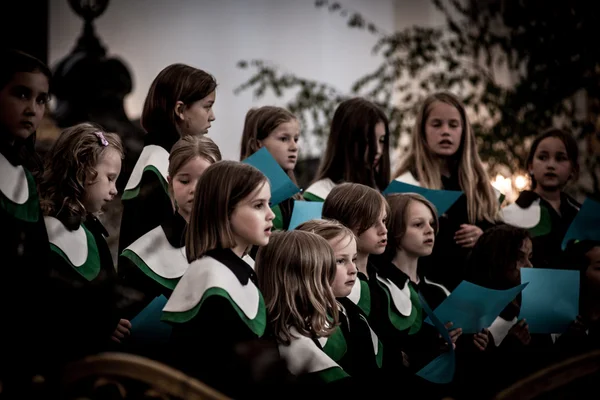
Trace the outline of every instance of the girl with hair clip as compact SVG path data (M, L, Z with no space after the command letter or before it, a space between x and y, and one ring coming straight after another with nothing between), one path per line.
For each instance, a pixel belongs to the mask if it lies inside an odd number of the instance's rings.
M374 291L378 288L377 279L377 270L368 256L383 254L387 243L387 228L386 224L389 213L389 207L383 196L376 190L361 184L351 183L343 183L334 188L323 204L322 217L326 219L338 221L353 232L357 241L357 256L355 264L358 271L355 283L348 298L360 307L368 317L371 313Z
M269 242L274 214L269 208L270 194L270 185L267 179L258 169L246 164L230 161L220 161L210 166L199 179L186 235L186 256L190 265L179 281L163 310L163 320L173 324L171 340L175 366L227 395L236 397L247 394L253 384L251 374L239 352L240 347L263 336L266 324L265 303L256 282L256 277L250 260L244 257L252 246L264 246ZM232 376L236 382L232 386Z
M0 66L0 216L2 267L0 271L1 308L4 318L19 327L19 333L15 334L9 329L2 329L0 336L0 378L4 393L27 397L24 390L29 387L30 377L39 372L40 363L53 359L45 354L51 347L49 341L39 335L40 330L47 330L50 323L44 319L51 314L42 308L48 297L46 293L49 270L47 266L48 248L48 239L41 212L35 179L41 162L34 149L36 131L43 117L49 98L50 70L43 62L27 54L13 50L2 50ZM16 283L21 283L19 301L15 302L12 294Z
M141 119L142 126L146 132L144 148L132 172L122 197L123 205L123 214L121 223L119 243L119 254L128 246L143 235L158 226L166 216L171 215L173 211L172 205L168 192L168 158L172 147L181 137L205 135L215 119L213 108L215 100L217 84L214 77L202 70L183 64L173 64L168 66L159 73L152 83L145 101Z
M499 195L492 186L477 151L475 135L470 125L464 106L457 97L452 94L443 92L434 94L425 99L419 111L412 135L411 146L407 156L395 173L395 179L408 184L434 189L456 190L464 193L448 211L440 217L440 224L436 242L431 256L421 258L420 264L430 277L452 290L462 281L464 265L469 252L485 229L495 224L499 210Z
M579 171L577 142L570 133L559 129L552 128L544 132L536 138L532 144L527 160L527 165L531 178L532 190L526 190L522 192L514 203L502 209L502 217L507 224L527 229L532 237L533 245L533 266L537 268L568 268L560 247L567 230L580 208L580 204L562 191L568 182L577 178Z
M455 378L460 382L464 378L465 391L476 376L477 381L486 383L490 390L490 395L546 365L549 358L552 342L549 335L530 335L526 321L517 319L520 312L521 294L505 308L488 329L491 337L485 364L488 368L483 368L466 365L468 373L464 371L464 376ZM489 289L505 290L521 284L520 269L531 267L532 243L530 236L526 230L508 225L499 225L488 230L482 235L469 257L466 273L466 280Z
M388 119L381 109L373 103L363 98L353 98L340 103L334 114L324 156L322 160L314 182L304 193L305 199L313 201L324 201L334 187L338 184L345 182L358 183L382 191L388 186L390 181L389 136Z
M298 160L298 142L300 134L300 126L296 117L286 109L270 106L265 106L249 110L246 115L241 145L240 161L244 160L264 146L287 174L295 184L294 169ZM276 216L273 222L275 229L282 230L287 230L290 222L294 200L303 199L299 194L272 208Z
M185 231L190 218L196 185L200 177L209 166L221 160L220 150L214 142L206 136L185 136L175 143L169 156L168 181L170 194L175 212L164 219L160 225L141 237L123 251L119 261L119 273L123 285L133 291L130 295L132 302L125 307L124 315L130 320L157 297L163 295L168 299L179 280L189 266L185 253ZM148 350L154 354L159 344L153 343L146 349L140 349L148 357ZM129 344L135 348L136 333L134 331Z
M351 230L340 223L332 220L311 220L300 225L295 229L317 234L327 240L334 251L336 265L335 276L331 284L334 296L338 302L340 325L336 331L328 338L322 341L323 351L353 377L368 379L377 378L382 364L383 352L382 346L376 334L370 327L366 317L360 308L348 298L358 278L356 266L357 250L356 238Z
M116 181L120 172L123 149L118 135L104 132L100 127L89 123L81 123L63 131L48 153L43 177L40 184L41 204L51 249L49 262L52 272L52 304L60 312L58 326L69 327L69 336L57 338L60 357L64 361L70 361L106 350L110 339L119 343L129 332L130 324L128 320L120 319L116 307L116 274L111 255L105 238L108 234L96 216L117 194Z

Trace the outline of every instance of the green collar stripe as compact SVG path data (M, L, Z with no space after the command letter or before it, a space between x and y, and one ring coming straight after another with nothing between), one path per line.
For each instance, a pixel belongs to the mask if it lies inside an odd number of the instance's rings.
M188 322L196 316L205 300L211 296L220 296L228 300L237 313L240 318L257 336L261 337L264 333L266 325L266 310L263 297L259 290L259 309L255 318L250 320L233 300L225 289L217 287L213 287L206 290L198 304L193 308L187 311L181 312L163 312L162 320L177 323L183 323Z
M160 172L154 165L149 165L143 168L143 173L149 172L153 172L158 178L164 190L168 195L168 184L167 182ZM141 188L141 179L139 184L134 188L132 189L125 190L122 196L122 200L129 200L134 198L138 196Z
M546 235L550 233L552 229L550 212L548 211L547 207L540 205L540 217L539 221L537 225L533 227L528 229L531 236L534 237Z
M164 287L173 291L180 278L176 278L170 279L162 277L150 269L147 265L136 253L129 249L125 249L120 256L127 258L132 262L146 275L150 278Z
M66 255L60 248L51 243L50 244L51 250L58 254L76 271L88 281L93 281L98 275L101 269L99 252L93 235L86 229L84 225L81 225L86 235L88 252L87 260L81 266L75 267Z
M327 338L327 341L323 347L323 351L335 362L339 362L347 352L347 344L341 328L338 326L336 330Z
M420 304L418 296L411 286L409 285L412 310L410 315L406 317L399 314L392 305L393 303L389 289L382 283L378 282L382 288L387 298L388 312L388 316L393 326L400 331L403 331L410 328L409 334L413 334L419 331L422 323L420 316L421 316Z
M330 383L350 376L340 367L331 367L316 373L321 380L326 383Z
M273 206L271 209L275 215L275 217L273 220L273 225L274 229L279 230L283 230L283 217L280 206L278 205Z
M378 351L375 355L376 359L376 363L379 368L383 367L382 366L383 354L383 346L382 342L378 339Z
M366 316L370 316L371 306L371 302L370 289L367 281L360 280L361 289L360 298L357 305L358 305L360 309L364 312Z
M303 196L305 200L318 202L322 202L325 200L309 192L304 192Z
M24 168L28 190L28 200L23 204L19 204L14 202L8 198L0 191L0 207L4 209L9 214L20 220L27 222L35 222L39 220L40 216L40 208L36 184L32 175Z

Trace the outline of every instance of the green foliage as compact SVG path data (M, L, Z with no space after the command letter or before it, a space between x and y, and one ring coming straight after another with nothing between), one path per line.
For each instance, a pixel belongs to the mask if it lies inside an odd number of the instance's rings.
M426 96L437 91L451 91L460 97L467 107L471 122L478 138L481 156L493 168L501 163L513 171L523 170L530 139L546 127L557 126L570 129L581 137L593 131L599 112L590 111L590 105L598 104L600 96L600 48L594 39L600 13L600 6L593 2L580 1L545 3L521 1L489 0L485 1L431 0L437 9L445 15L446 22L444 27L426 27L412 26L393 33L385 33L358 13L347 9L338 1L316 0L315 6L345 18L349 29L358 29L379 38L372 52L382 57L383 63L372 72L357 79L348 92L343 93L327 84L281 72L278 68L262 60L240 61L239 68L252 68L256 71L250 79L238 87L237 91L252 89L255 96L260 97L270 88L278 97L289 90L295 96L287 105L301 120L304 126L314 126L313 133L320 137L327 135L330 118L340 101L353 96L364 96L384 108L390 118L394 140L411 132L418 107ZM593 191L599 193L597 179Z

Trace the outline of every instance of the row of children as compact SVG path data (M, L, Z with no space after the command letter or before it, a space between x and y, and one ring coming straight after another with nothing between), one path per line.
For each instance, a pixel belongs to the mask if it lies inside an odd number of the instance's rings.
M390 182L388 118L373 104L360 98L342 102L334 115L326 152L315 183L303 193L307 200L324 200L322 221L311 221L287 233L270 234L273 226L286 230L296 198L270 208L270 183L259 170L243 163L222 161L218 147L204 135L214 120L215 79L201 70L179 64L168 67L155 78L146 100L142 121L148 140L122 197L125 209L121 230L118 278L103 237L107 235L94 215L117 194L115 186L123 153L119 138L90 123L66 129L51 150L39 182L39 203L35 180L27 170L41 171L31 148L49 93L50 73L45 65L26 55L12 52L3 67L0 85L2 140L2 222L9 268L3 270L5 305L13 282L23 283L18 307L12 307L6 315L26 332L15 339L30 362L26 370L13 369L8 350L14 336L4 331L2 376L17 387L23 377L104 349L109 338L126 347L132 320L158 296L165 296L162 318L174 326L169 341L162 351L144 349L148 355L171 364L236 397L251 395L261 372L241 354L269 354L286 365L267 376L273 381L311 381L379 384L381 388L398 385L400 380L428 391L439 391L414 378L414 373L448 348L432 326L425 324L418 292L434 307L464 278L495 289L520 283L519 268L529 265L531 251L541 267L559 257L546 257L547 249L555 250L579 205L561 192L566 182L577 174L577 148L570 136L558 130L549 131L534 142L528 163L535 189L522 194L516 204L502 210L506 220L518 225L517 213L539 216L530 227L542 225L541 234L499 225L499 203L479 158L464 108L452 94L437 94L426 100L417 119L410 153L397 174L399 180L431 188L461 190L465 195L439 220L434 206L417 195L394 195L384 199L380 193ZM248 112L242 138L242 160L264 146L291 178L298 156L299 121L281 108L266 107ZM511 323L498 335L496 327L468 337L447 325L461 355L456 381L466 383L481 369L480 357L513 337L526 346L531 342L525 325L513 312L499 317ZM593 300L581 309L593 311L582 316L588 328L598 323ZM590 258L589 282L596 284L593 243L583 254ZM487 378L504 384L505 369ZM247 252L257 246L256 267ZM504 257L482 259L501 250ZM496 350L491 359L508 353ZM251 347L262 336L261 347Z

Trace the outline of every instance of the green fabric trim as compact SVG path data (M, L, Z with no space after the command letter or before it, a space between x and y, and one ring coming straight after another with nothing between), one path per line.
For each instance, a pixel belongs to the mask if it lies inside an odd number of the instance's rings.
M338 326L336 330L327 338L327 341L323 347L323 351L332 359L336 362L339 362L347 352L347 344L341 328Z
M378 351L375 355L376 359L376 363L379 369L380 368L382 367L383 353L383 346L382 342L378 339Z
M542 236L550 233L552 229L550 213L546 206L540 205L540 219L537 225L533 227L528 229L529 232L532 237Z
M408 334L411 335L416 333L420 330L422 322L422 309L418 295L410 285L409 283L405 283L409 286L412 309L410 315L405 317L398 312L393 305L393 301L388 288L383 283L378 282L382 288L387 298L388 312L388 316L393 326L400 331L409 330Z
M326 383L330 383L351 376L345 372L341 367L332 367L315 373L312 373L318 376L320 380Z
M156 167L152 165L147 165L149 166L144 167L142 174L142 179L140 179L140 183L135 188L131 189L125 190L121 198L123 200L129 200L134 198L138 196L141 188L141 183L143 176L146 172L153 172L158 178L163 188L168 196L168 183Z
M361 310L365 313L366 317L370 315L371 307L371 302L370 289L367 281L360 280L359 282L361 286L361 295L357 304Z
M500 205L504 202L505 198L506 198L504 194L500 194L499 199L498 197L499 205Z
M206 290L199 302L195 307L187 311L181 312L167 312L163 311L162 320L175 323L183 323L188 322L196 316L205 300L211 296L220 296L228 300L240 318L257 336L261 337L264 333L266 325L266 310L262 294L258 290L259 296L259 309L255 318L253 319L249 319L231 297L225 289L218 287L213 287Z
M283 230L284 223L282 214L281 209L278 204L271 208L271 209L275 215L275 217L273 220L273 226L275 230Z
M309 192L304 192L303 195L304 199L308 201L323 202L325 200Z
M153 271L136 253L129 249L125 249L120 256L127 258L132 262L146 275L154 281L158 283L164 287L168 289L173 290L181 278L174 278L170 279L162 277Z
M88 253L87 259L81 266L77 267L73 265L65 253L58 247L50 242L50 249L58 254L77 272L88 281L93 281L98 275L101 268L99 251L93 235L87 230L83 224L81 226L86 234Z
M36 184L34 179L27 169L24 168L28 190L28 200L23 204L19 204L12 201L1 192L0 193L0 207L4 209L8 214L13 216L17 219L27 222L35 222L39 220L41 214L39 201Z

